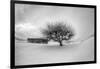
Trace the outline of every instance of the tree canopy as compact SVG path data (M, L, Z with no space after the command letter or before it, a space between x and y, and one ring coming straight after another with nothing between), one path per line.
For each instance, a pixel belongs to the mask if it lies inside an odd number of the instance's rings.
M42 31L42 32L44 35L44 37L45 35L48 40L52 40L51 39L60 43L60 46L62 46L62 41L65 40L69 40L75 35L74 31L70 25L67 25L62 22L58 22L54 24L47 24L47 28Z

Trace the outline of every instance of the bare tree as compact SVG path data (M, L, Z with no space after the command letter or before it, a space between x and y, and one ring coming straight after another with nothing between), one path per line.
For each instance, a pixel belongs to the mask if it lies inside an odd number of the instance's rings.
M48 24L46 29L42 30L42 34L43 32L44 36L47 36L45 37L49 40L48 41L52 39L53 40L59 42L60 46L63 46L62 42L63 40L67 40L71 39L74 35L75 34L72 28L70 27L72 26L68 26L62 22L56 22L58 23L53 24L55 23L51 24Z

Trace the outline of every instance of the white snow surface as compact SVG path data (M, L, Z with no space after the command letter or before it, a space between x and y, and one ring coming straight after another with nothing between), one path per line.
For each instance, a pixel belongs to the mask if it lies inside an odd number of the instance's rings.
M15 65L28 65L41 64L54 63L73 62L88 61L93 61L94 59L94 39L92 39L94 38L90 39L82 43L66 44L68 43L64 42L63 43L64 46L60 47L62 46L59 46L59 43L51 41L47 44L43 44L29 43L26 41L21 41L15 40Z

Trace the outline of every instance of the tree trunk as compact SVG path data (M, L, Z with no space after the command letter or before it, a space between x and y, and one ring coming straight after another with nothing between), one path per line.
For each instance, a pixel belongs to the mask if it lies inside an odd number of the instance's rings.
M63 47L62 41L59 42L61 47L62 45Z

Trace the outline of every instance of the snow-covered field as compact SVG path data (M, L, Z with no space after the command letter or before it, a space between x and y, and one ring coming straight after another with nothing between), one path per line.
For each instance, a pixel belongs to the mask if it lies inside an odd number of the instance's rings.
M62 47L61 48L57 42L50 42L47 44L41 44L29 43L25 41L17 41L16 39L15 44L15 65L29 65L40 64L55 63L69 62L73 62L86 61L93 61L94 59L94 39L92 39L94 38L90 39L80 44L76 44L68 45L64 42L63 44L65 45Z

